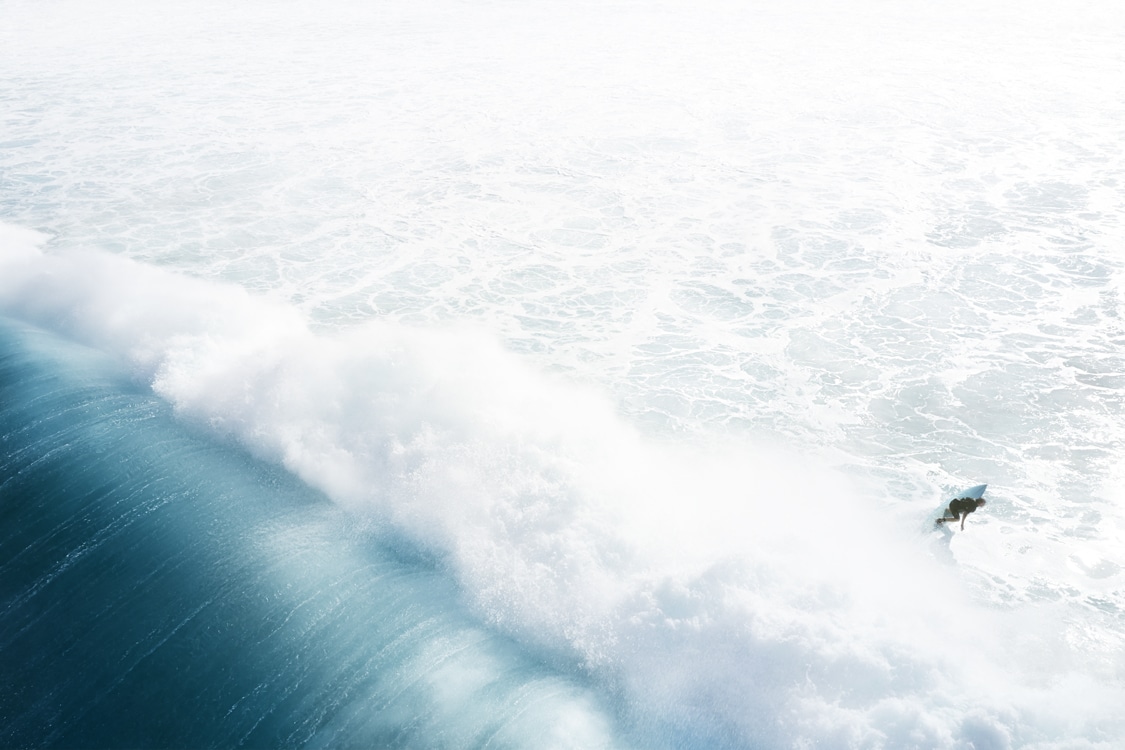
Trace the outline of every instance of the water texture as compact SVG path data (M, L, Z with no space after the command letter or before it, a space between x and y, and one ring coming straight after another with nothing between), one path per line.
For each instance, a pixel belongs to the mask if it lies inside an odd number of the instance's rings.
M570 686L582 725L605 740L655 747L1115 747L1125 736L1125 497L1123 304L1125 15L1115 4L827 3L365 3L0 2L0 313L118 361L140 394L159 398L195 436L289 472L377 539L373 547L415 549L439 584L421 600L513 646L513 657ZM918 531L957 490L987 481L989 506L946 535ZM191 535L171 546L227 586L261 585L209 562L213 544ZM248 529L271 518L270 500L248 491L228 512ZM168 471L182 482L195 458L168 457ZM481 746L483 735L469 727L447 746ZM337 625L358 643L378 625ZM314 648L312 638L290 642L284 659ZM83 711L92 698L73 692L69 710Z

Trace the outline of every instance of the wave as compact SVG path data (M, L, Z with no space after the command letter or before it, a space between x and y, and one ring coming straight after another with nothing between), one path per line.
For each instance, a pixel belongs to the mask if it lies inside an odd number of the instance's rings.
M625 746L600 700L589 688L521 653L512 641L480 627L457 605L449 579L410 553L355 529L343 513L291 477L176 424L168 406L130 383L104 356L35 329L0 319L0 513L0 661L9 689L0 705L0 747L502 747L605 748Z
M489 333L466 327L423 329L380 320L344 329L314 329L294 308L244 291L96 252L47 253L38 238L8 229L0 253L0 311L117 356L185 421L285 468L378 533L405 540L458 584L448 600L541 658L585 679L612 702L635 742L652 747L921 747L1049 745L1072 736L1111 737L1123 728L1112 707L1122 696L1121 687L1076 668L1072 650L1052 634L1053 609L1040 605L1030 625L1017 613L992 612L972 603L949 568L933 560L915 538L878 515L865 497L821 459L776 446L660 441L637 431L599 391L543 373L502 348Z

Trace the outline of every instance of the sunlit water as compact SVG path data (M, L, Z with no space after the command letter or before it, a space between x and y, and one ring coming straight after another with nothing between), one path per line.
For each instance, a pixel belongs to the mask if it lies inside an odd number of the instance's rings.
M457 584L456 606L597 692L641 746L758 747L1116 747L1125 736L1125 328L1121 321L1125 276L1125 11L1115 3L785 3L384 3L16 2L0 0L0 220L47 234L47 241L7 228L0 257L2 311L118 356L183 418L288 469L355 515L423 548ZM958 489L985 482L989 505L947 536L928 532L929 520Z

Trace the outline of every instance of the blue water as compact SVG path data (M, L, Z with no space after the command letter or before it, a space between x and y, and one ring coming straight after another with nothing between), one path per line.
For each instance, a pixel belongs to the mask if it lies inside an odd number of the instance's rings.
M579 747L621 747L610 717L587 688L474 622L459 606L453 584L425 556L380 539L293 478L177 423L168 406L134 384L104 356L6 320L0 324L0 396L4 453L0 466L3 525L0 564L0 654L6 685L0 721L0 745L75 747L524 747L541 743Z
M0 313L3 325L0 665L0 744L33 745L768 748L1118 748L1125 733L1125 282L1123 5L1092 0L1058 5L801 0L783 5L634 0L498 2L125 0L0 0ZM935 533L931 519L960 491L985 482L987 507Z

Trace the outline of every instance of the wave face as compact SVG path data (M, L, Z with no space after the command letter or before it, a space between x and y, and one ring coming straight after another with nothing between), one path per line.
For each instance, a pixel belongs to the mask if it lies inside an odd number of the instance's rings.
M482 747L619 747L608 716L588 690L520 653L510 641L482 628L458 610L453 585L416 554L381 542L292 477L185 429L147 388L134 387L105 357L33 329L0 320L0 432L5 450L0 460L0 652L6 686L0 712L0 745L7 747Z
M128 374L112 383L194 447L189 456L157 455L164 437L123 452L149 463L98 482L110 499L77 507L85 485L70 483L4 533L83 544L117 564L181 574L207 590L130 642L55 649L73 596L112 583L94 567L46 561L19 585L59 619L33 621L14 599L12 641L3 659L56 666L32 701L3 696L0 723L36 745L60 725L95 738L96 696L59 664L89 658L113 686L151 663L218 678L149 680L152 692L182 690L170 725L204 734L245 718L250 744L393 743L427 746L628 744L649 748L1116 748L1125 734L1125 462L1125 271L1120 186L1125 183L1118 4L795 2L783 4L615 0L555 2L163 0L159 17L125 0L7 1L0 40L0 313L12 319L11 361L43 363L10 378L8 484L55 456L96 456L99 431L59 433L57 448L37 444L33 426L87 414L18 395L56 375L80 386L101 357ZM243 607L216 626L253 655L234 673L251 692L209 710L231 649L213 639L181 649L179 637L237 599ZM159 499L225 474L241 491L215 501L216 528ZM961 488L988 482L988 506L960 529L934 534L930 518ZM396 637L416 617L479 635L488 663L424 655L454 647L422 626ZM379 607L383 561L411 582L398 600ZM186 562L175 569L144 563L149 535ZM298 555L261 540L273 528L297 538ZM65 596L33 588L61 565ZM278 637L236 634L279 617ZM149 424L123 411L121 439ZM110 471L92 458L65 464L82 471ZM129 503L155 511L117 523ZM281 675L315 661L296 686ZM89 612L87 632L105 632L102 615ZM282 716L313 717L298 732Z

